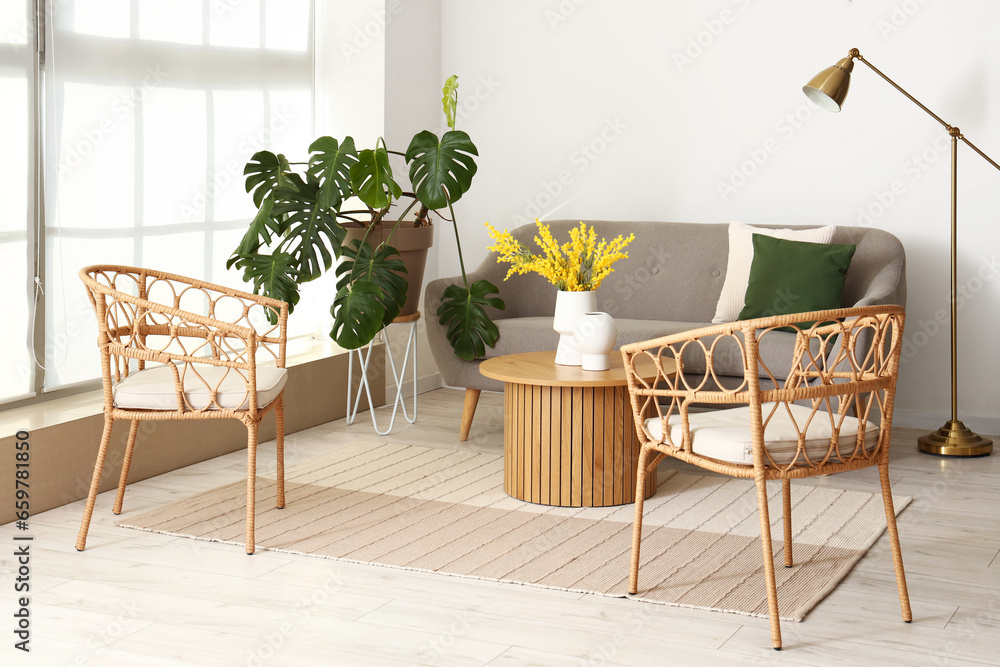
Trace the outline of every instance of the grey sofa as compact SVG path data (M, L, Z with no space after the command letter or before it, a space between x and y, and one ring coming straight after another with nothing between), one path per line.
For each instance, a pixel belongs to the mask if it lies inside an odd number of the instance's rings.
M586 221L595 227L599 239L634 232L636 237L628 249L629 257L615 264L615 271L602 283L597 294L597 307L616 318L619 346L706 326L712 321L725 277L728 257L728 224ZM555 350L559 335L551 328L557 290L542 277L532 273L503 280L509 265L498 263L493 252L469 276L469 282L485 278L498 286L507 310L490 312L501 333L496 347L487 350L487 358L525 351ZM884 304L905 305L905 256L901 242L889 232L873 228L838 226L832 242L857 245L846 280L842 306L851 307ZM429 282L425 294L428 340L446 386L467 388L460 440L467 438L480 391L503 391L501 382L483 377L478 371L479 361L466 362L455 357L435 314L446 286L462 281L460 276ZM772 349L761 349L761 358L789 359L795 334L772 336ZM742 361L737 353L727 360L716 358L713 364L738 384L743 378ZM536 225L526 225L511 231L515 237L535 249ZM568 238L568 228L579 224L578 219L550 222L552 234L559 240ZM696 363L685 355L685 366L697 372Z

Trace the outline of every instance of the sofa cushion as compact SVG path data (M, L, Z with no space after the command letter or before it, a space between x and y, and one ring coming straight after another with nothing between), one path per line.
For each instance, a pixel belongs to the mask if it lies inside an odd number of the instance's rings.
M748 405L738 408L689 413L689 425L694 453L722 461L747 465L753 465L753 448L750 424L751 409ZM804 441L805 453L812 462L825 457L829 447L833 428L826 412L818 412L810 421L811 409L800 405L790 404L787 410L780 405L771 417L764 434L766 449L777 464L789 464L796 454L798 443L798 430L808 425ZM845 417L839 433L838 447L841 457L847 457L855 448L859 422L855 417ZM680 415L672 415L669 421L670 435L675 446L681 446L683 434ZM646 420L645 428L655 441L663 443L662 418L654 417ZM868 421L864 431L865 451L872 449L878 441L879 427ZM761 415L766 420L774 404L764 404Z
M712 323L725 323L737 320L744 303L754 252L751 238L755 234L760 234L775 238L829 244L837 227L829 226L812 229L772 229L753 227L737 222L731 222L729 228L729 252L725 279Z
M780 239L753 234L754 253L744 306L739 315L740 320L779 315L840 308L846 274L856 249L853 244L821 244ZM808 329L814 322L799 322L798 327Z

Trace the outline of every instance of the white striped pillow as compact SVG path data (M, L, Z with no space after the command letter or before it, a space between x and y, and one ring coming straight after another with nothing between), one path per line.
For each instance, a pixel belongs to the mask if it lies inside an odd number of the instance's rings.
M718 303L715 316L711 322L718 324L736 321L745 304L745 298L753 256L753 248L752 237L755 233L781 239L817 243L830 243L836 228L835 225L803 230L758 228L733 221L729 227L729 252L725 279Z

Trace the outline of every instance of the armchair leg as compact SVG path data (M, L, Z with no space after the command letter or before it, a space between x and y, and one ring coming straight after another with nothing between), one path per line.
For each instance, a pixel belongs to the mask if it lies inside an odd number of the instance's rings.
M245 540L246 552L249 555L254 553L255 549L254 524L255 518L255 491L257 439L259 423L253 422L247 424L248 438L247 478L246 499L246 536Z
M783 504L784 542L784 563L787 568L793 567L794 563L793 558L792 523L791 491L790 480L786 478L782 480Z
M763 473L758 473L759 476L755 479L758 495L763 557L768 599L768 603L773 649L778 650L782 648L774 565L766 484Z
M121 514L127 480L134 447L136 440L139 421L135 419L131 421L129 434L123 460L118 489L112 512L117 515Z
M467 388L465 393L462 420L460 431L459 440L463 442L467 440L471 427L473 419L481 392L482 390Z
M277 483L277 492L276 507L280 509L285 508L285 490L284 467L284 425L283 394L277 398L275 409L276 428L277 472L276 470Z
M903 620L908 623L912 621L912 614L909 601L904 569L903 565L889 478L887 462L879 465L879 474L886 516L887 528L890 540Z
M643 509L649 454L649 450L643 446L640 450L637 466L637 475L635 505L635 513L633 529L631 561L629 583L629 594L637 594L638 586L638 573L639 567Z
M87 537L99 487L105 459L110 440L114 419L106 412L103 434L95 464L90 488L76 544L76 549L81 552L85 549Z

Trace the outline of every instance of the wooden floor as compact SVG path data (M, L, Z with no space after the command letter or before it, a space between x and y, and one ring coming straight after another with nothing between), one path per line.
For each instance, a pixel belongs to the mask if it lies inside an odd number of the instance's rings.
M392 667L414 665L578 667L604 665L842 665L863 666L1000 664L1000 457L951 461L917 453L914 431L896 429L890 472L895 492L916 497L899 524L914 616L912 625L901 623L888 543L884 536L840 586L800 623L782 623L785 651L771 651L767 619L655 605L260 551L250 558L237 547L116 528L111 510L113 491L99 496L86 552L73 548L83 501L31 517L31 656L13 650L14 525L1 526L0 615L4 617L0 665L135 666L150 665L328 665ZM483 393L469 442L457 442L462 392L443 389L421 395L416 426L397 420L393 441L500 453L502 445L502 396ZM123 514L134 513L245 477L245 454L235 453L129 486ZM287 461L294 464L351 441L377 439L365 414L352 427L339 420L287 438ZM877 491L877 472L869 470L801 482ZM273 468L273 442L262 446L258 461Z

